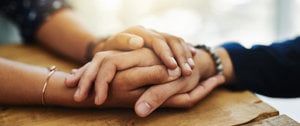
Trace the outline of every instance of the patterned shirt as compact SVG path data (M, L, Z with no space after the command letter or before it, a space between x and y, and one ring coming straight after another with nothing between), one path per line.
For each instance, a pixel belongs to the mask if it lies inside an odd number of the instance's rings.
M0 5L0 14L14 22L19 28L22 36L25 42L31 42L35 41L34 36L36 32L40 26L47 18L50 15L54 12L61 9L66 8L70 8L70 7L65 1L61 0L1 0Z

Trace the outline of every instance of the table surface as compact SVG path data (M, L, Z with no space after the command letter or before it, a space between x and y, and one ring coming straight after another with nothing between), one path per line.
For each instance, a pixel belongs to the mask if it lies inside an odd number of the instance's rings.
M24 126L39 125L47 126L60 125L84 125L88 126L99 125L103 126L108 125L145 125L145 126L186 125L190 126L195 125L208 125L212 126L217 125L232 125L251 124L274 116L278 116L279 112L275 109L262 101L249 91L231 91L220 88L215 90L207 97L192 108L188 109L159 109L148 117L144 118L137 117L132 109L120 109L116 108L104 109L75 109L59 107L27 106L0 106L0 125L20 125ZM39 46L31 45L2 45L0 48L0 57L35 65L45 66L56 65L61 71L69 71L74 68L79 66L70 61L56 55L54 55Z

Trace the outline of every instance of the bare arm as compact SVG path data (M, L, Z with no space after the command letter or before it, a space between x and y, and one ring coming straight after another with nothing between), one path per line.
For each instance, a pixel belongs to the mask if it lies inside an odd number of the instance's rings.
M49 72L46 68L42 67L38 67L17 62L11 61L6 59L0 58L0 68L1 66L0 75L0 104L23 105L36 105L41 104L42 96L42 90L44 83ZM50 93L52 88L58 89L59 83L63 88L64 77L68 74L58 71L50 78L48 86L46 90L46 100L51 101L52 94ZM71 94L72 89L60 88L60 90L55 90L56 94L59 94L65 98L69 92ZM61 89L64 89L64 92L61 91ZM65 94L61 94L62 93L67 93ZM72 99L68 100L71 101ZM56 98L59 99L59 97Z
M50 48L54 51L64 55L80 62L84 62L85 61L85 57L86 49L88 45L91 41L95 39L95 36L88 32L73 13L72 11L68 9L64 9L57 12L50 16L49 16L48 20L44 22L38 31L36 35L37 38L40 43Z

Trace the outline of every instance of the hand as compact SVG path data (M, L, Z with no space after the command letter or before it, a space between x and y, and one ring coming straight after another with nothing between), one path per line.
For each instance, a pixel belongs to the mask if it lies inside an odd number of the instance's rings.
M140 96L149 88L150 84L155 84L155 85L166 82L170 79L166 70L164 66L160 65L156 65L149 67L139 67L118 72L114 80L110 86L109 90L109 94L107 99L101 107L121 107L132 108ZM164 102L161 106L165 107L188 108L191 107L211 92L212 90L225 81L224 77L220 75L216 75L209 78L201 82L192 90L188 92L176 94L172 96ZM142 115L136 111L139 116L143 117L146 115ZM152 99L153 95L150 95L149 98ZM161 101L156 101L159 102Z
M96 94L95 100L95 104L100 105L105 101L107 96L108 90L108 86L112 81L117 71L125 70L130 68L137 67L143 67L156 65L160 65L161 63L160 61L152 51L146 48L136 50L127 52L113 51L98 52L94 57L92 61L81 68L72 76L66 78L65 84L69 87L73 87L77 85L79 86L74 96L74 101L80 102L86 99L92 86L95 85L94 89ZM176 80L180 75L180 68L178 67L173 70L166 70L168 74L169 79L166 81Z
M211 58L206 52L199 50L195 58L200 67L196 66L194 70L193 75L189 77L183 77L173 82L168 82L175 79L176 77L170 77L169 71L165 67L157 65L153 66L143 67L136 67L122 71L118 72L113 81L109 90L109 97L103 106L116 107L130 107L137 99L141 95L142 95L136 103L135 109L137 114L143 117L148 115L158 107L163 104L163 106L168 107L190 107L210 92L214 88L220 84L224 82L224 77L220 76L213 77L204 81L199 86L198 83L200 77L199 73L203 73L202 78L207 78L207 76L211 76L215 72ZM76 86L78 79L74 81L74 78L78 78L82 76L88 65L86 65L75 73L72 84L74 84L69 87ZM142 104L143 104L151 108L145 111L143 107L138 107ZM158 84L161 83L161 85L152 85L148 90L149 84ZM147 67L150 71L146 69ZM146 92L142 94L145 90Z
M164 103L168 106L168 105L173 107L190 106L194 104L194 103L202 98L210 92L214 88L219 84L226 82L223 76L217 76L213 78L207 80L205 79L211 76L216 73L215 72L214 64L210 55L206 52L202 50L198 50L194 58L196 65L191 76L186 77L182 77L174 81L162 84L153 85L146 90L138 100L135 105L135 110L138 116L144 117L148 115L153 111ZM183 95L179 97L177 94L189 92L192 90L196 91L192 91L190 95ZM198 85L198 81L204 81L200 83L204 85ZM191 98L189 103L188 97L198 97L196 98ZM202 95L195 96L194 94L200 94ZM168 99L177 99L171 101ZM185 97L187 98L179 98L181 97ZM202 90L203 92L199 91Z
M175 69L179 65L182 71L182 74L187 76L190 75L195 64L192 57L193 50L188 47L182 38L176 37L165 33L161 33L153 30L146 29L141 26L135 26L130 28L111 37L97 45L94 51L94 53L101 51L113 50L111 49L126 51L131 50L138 49L144 46L153 49L154 51L159 57L164 64L170 69Z

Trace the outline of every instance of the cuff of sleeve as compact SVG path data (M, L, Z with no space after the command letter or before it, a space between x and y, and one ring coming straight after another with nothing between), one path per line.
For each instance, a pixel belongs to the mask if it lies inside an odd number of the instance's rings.
M254 84L258 84L257 79L259 77L257 74L258 70L256 69L257 67L256 66L260 63L256 63L259 61L253 59L253 57L257 55L257 52L251 51L248 49L237 43L231 42L232 43L227 43L221 46L226 49L232 61L236 79L236 83L228 85L229 88L234 89L240 90L243 89L251 89L249 90L256 89L260 89ZM250 77L249 75L256 75Z

